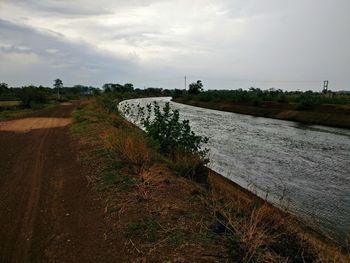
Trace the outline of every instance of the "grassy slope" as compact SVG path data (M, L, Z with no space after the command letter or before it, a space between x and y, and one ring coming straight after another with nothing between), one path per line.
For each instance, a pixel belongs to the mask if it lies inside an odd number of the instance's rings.
M309 110L302 110L298 108L298 105L287 104L268 102L263 103L259 106L248 105L229 102L206 102L194 100L187 100L181 97L173 100L173 101L199 107L245 114L262 117L294 121L306 123L322 125L345 128L350 128L350 106L334 105L321 105Z
M270 206L240 191L226 191L215 178L209 190L187 179L178 176L170 167L174 167L170 160L163 159L149 144L146 135L116 114L107 113L97 102L87 102L74 113L75 122L71 128L72 133L78 138L81 146L80 153L81 159L86 169L86 175L90 183L100 194L108 223L112 229L107 238L123 238L125 245L125 261L130 262L195 262L326 262L341 261L339 251L331 245L325 245L308 237L294 227L296 223Z

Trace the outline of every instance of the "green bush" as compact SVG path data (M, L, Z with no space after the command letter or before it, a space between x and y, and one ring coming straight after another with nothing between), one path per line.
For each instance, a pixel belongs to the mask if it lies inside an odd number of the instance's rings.
M152 103L154 104L147 104L147 114L141 113L141 123L145 128L150 137L157 141L159 143L161 151L166 154L173 155L178 152L182 152L199 155L204 158L207 153L208 149L202 149L202 145L208 142L208 138L197 135L192 131L188 120L180 120L180 115L178 110L172 110L168 101L162 109L161 109L157 102ZM144 108L138 108L142 112Z
M108 94L103 95L105 96L101 96L100 101L100 102L104 108L105 108L108 113L114 113L118 112L118 105L119 99L108 95Z
M239 89L233 90L210 90L201 92L198 94L188 94L184 93L175 97L181 97L182 100L187 101L218 102L228 102L249 104L258 106L263 103L269 101L281 103L295 103L300 104L300 108L306 109L310 109L318 105L327 104L338 104L343 105L350 104L350 96L346 94L331 92L325 94L317 92L308 91L304 92L298 91L283 91L279 89L275 89L261 90L262 89L252 87L248 90Z
M197 135L192 131L188 120L180 120L179 111L171 109L169 101L162 109L156 101L152 104L148 104L146 108L138 106L137 105L138 111L136 115L134 110L128 105L124 106L122 112L131 117L142 125L145 129L150 138L150 145L164 156L169 162L169 166L179 173L179 175L184 176L201 183L205 183L207 179L207 172L204 166L210 161L207 157L208 149L202 147L208 142L208 138Z
M38 105L46 103L48 99L48 96L44 89L38 88L33 86L29 86L27 87L23 87L19 93L19 98L21 102L21 103L24 107L28 107L33 108L38 107Z

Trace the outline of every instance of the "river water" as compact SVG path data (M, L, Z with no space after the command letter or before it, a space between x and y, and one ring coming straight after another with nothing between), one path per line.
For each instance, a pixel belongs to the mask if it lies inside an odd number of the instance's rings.
M171 102L171 107L180 111L181 118L190 120L190 124L197 134L209 137L207 148L209 148L210 168L272 203L293 213L312 225L316 225L324 232L332 236L343 244L350 234L350 130L313 125L307 125L289 121L285 121L206 109ZM161 106L172 98L146 98L124 101L118 106L121 110L125 104L144 106L156 100ZM132 121L130 114L124 114Z

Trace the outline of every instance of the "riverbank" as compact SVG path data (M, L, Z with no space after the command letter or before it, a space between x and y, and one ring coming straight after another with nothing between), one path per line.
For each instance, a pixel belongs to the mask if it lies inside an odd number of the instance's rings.
M263 204L271 208L273 212L278 214L279 216L287 218L289 224L295 228L299 234L306 236L309 241L313 243L317 246L322 246L325 250L329 249L334 252L336 250L338 250L338 246L336 241L326 234L318 230L316 226L310 223L303 222L295 216L289 213L288 211L282 210L269 203L265 200L234 182L225 177L218 173L208 168L209 174L209 178L210 186L218 191L223 195L230 196L239 196L245 199L252 200L257 203ZM347 248L343 247L339 248L346 254Z
M75 121L71 129L81 145L81 159L86 168L86 175L91 186L99 193L106 220L111 227L111 231L106 238L117 238L126 246L118 248L125 256L125 261L130 262L146 261L159 262L169 261L174 262L252 262L259 261L280 262L284 259L294 262L333 262L333 260L347 262L333 242L328 244L316 238L317 242L313 240L302 231L297 231L289 216L278 213L276 209L250 194L242 194L243 190L238 187L231 187L217 176L210 172L208 184L204 186L179 176L172 161L161 156L153 146L149 144L144 133L126 121L116 112L108 112L99 102L88 102L74 113Z
M322 125L350 129L350 105L318 105L311 109L303 109L297 104L292 104L273 102L262 102L258 107L250 104L227 102L223 101L211 102L213 101L207 102L184 98L185 97L180 97L172 100L176 102L199 107L223 111L245 114L254 116L285 120L318 125Z

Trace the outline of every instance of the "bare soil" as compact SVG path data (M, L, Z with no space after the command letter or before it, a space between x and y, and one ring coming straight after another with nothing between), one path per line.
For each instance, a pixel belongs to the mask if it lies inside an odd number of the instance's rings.
M104 214L97 195L88 188L86 177L84 177L74 147L74 143L69 134L70 114L77 105L78 104L64 105L35 114L28 118L8 122L0 123L0 262L119 262L123 254L123 248L118 239L112 240L105 239L106 234L109 230L104 221Z

